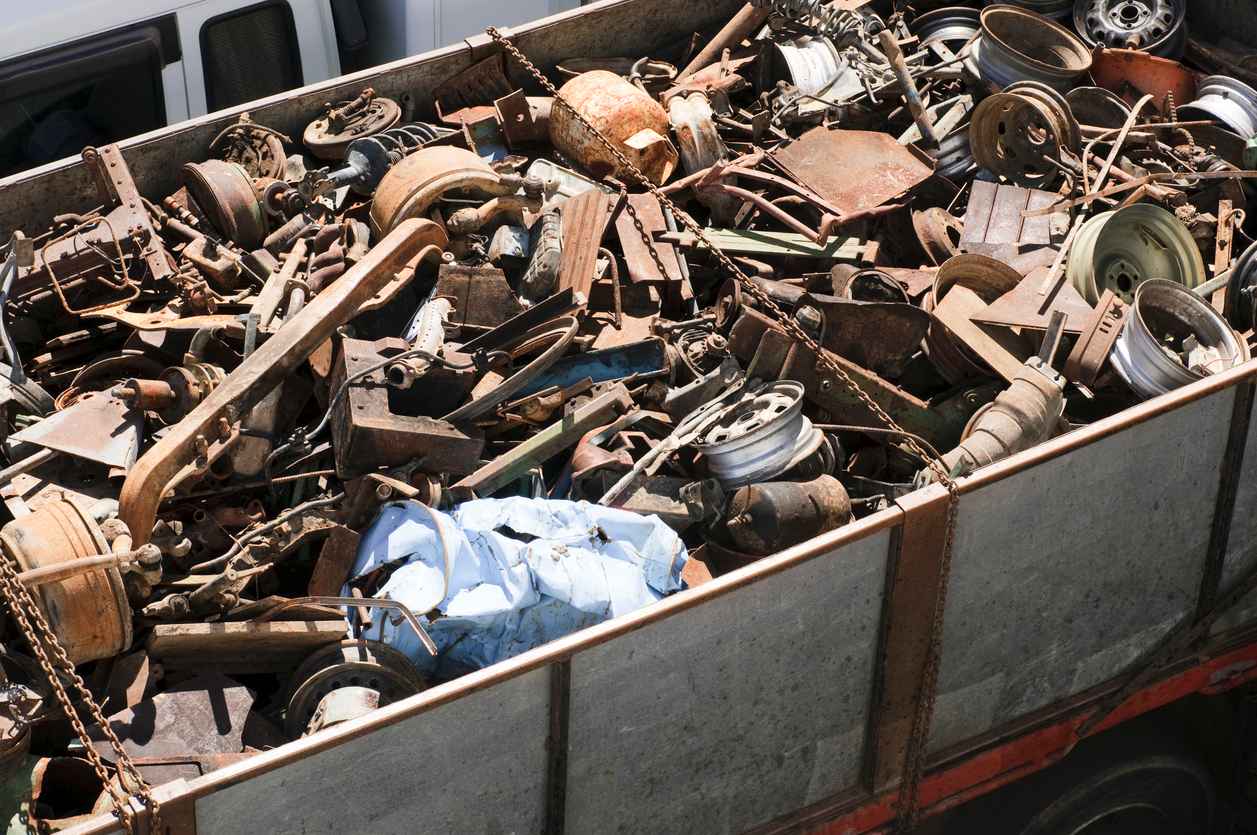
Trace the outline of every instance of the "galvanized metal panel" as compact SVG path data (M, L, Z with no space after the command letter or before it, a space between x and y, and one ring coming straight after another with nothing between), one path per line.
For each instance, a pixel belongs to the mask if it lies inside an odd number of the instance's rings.
M361 833L374 835L501 834L539 833L543 826L549 705L549 676L544 667L472 694L219 791L196 802L198 835L252 835L260 830L307 835Z
M1226 445L1235 392L1225 390L972 492L962 497L944 632L939 698L930 743L931 752L964 742L1114 677L1195 606L1218 488L1218 470Z
M568 834L601 833L740 832L851 787L858 781L871 693L890 533L884 531L574 656L572 670L567 819Z
M1250 423L1246 450L1240 470L1235 506L1220 585L1220 593L1225 593L1241 574L1252 567L1257 560L1257 418ZM1252 593L1230 612L1224 615L1215 622L1213 632L1217 634L1232 630L1257 617L1257 593Z

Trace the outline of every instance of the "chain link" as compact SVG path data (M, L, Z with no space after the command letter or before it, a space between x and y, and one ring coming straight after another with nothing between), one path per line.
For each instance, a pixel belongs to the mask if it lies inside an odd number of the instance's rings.
M134 813L129 804L128 779L136 786L135 794L151 812L150 832L160 832L160 805L152 795L150 786L139 772L117 736L106 720L86 684L76 670L28 589L22 584L12 563L6 555L0 555L0 592L47 679L59 704L70 723L97 775L110 795L115 813L128 835L134 834ZM78 692L85 708L114 750L117 765L118 785L114 784L108 768L92 744L92 740L58 672L58 667Z
M894 419L859 386L828 352L771 298L725 253L707 237L702 227L677 205L592 124L565 100L546 76L521 52L495 28L490 27L486 33L528 72L602 147L618 161L622 172L630 173L636 182L648 190L692 234L700 245L711 252L762 310L770 314L785 333L811 350L822 367L840 381L886 427L902 434L907 445L929 468L949 494L943 548L940 556L938 593L934 602L927 659L922 672L920 695L913 717L898 802L898 831L909 832L919 820L918 791L923 773L926 747L936 696L941 653L942 628L960 496L958 486L940 461L900 427ZM644 236L652 250L653 241Z

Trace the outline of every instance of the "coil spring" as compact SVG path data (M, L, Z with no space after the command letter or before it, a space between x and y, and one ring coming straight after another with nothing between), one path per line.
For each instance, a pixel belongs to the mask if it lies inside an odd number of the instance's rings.
M782 17L813 29L819 34L832 40L840 42L852 37L864 38L866 22L864 17L857 13L849 10L827 5L826 0L752 0L752 6L770 9L772 14Z
M377 143L392 159L399 160L429 143L454 133L453 129L421 122L415 122L394 127L358 141Z

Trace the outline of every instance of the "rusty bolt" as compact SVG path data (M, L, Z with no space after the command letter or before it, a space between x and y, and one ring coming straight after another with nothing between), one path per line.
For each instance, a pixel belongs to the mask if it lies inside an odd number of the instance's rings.
M387 501L393 496L393 490L389 485L381 483L377 485L375 493L378 499L382 501Z
M814 333L819 331L823 324L823 319L820 311L815 308L809 306L805 306L800 308L796 311L795 318L799 325L808 331Z

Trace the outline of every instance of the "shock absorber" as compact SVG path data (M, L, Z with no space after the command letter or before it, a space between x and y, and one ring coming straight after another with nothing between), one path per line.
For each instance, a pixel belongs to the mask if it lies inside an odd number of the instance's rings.
M308 172L300 187L301 195L310 201L344 186L350 186L356 193L366 196L372 194L380 181L392 166L411 153L436 140L454 133L453 129L431 124L417 122L397 126L371 136L355 140L347 146L344 166L334 170L322 169Z

